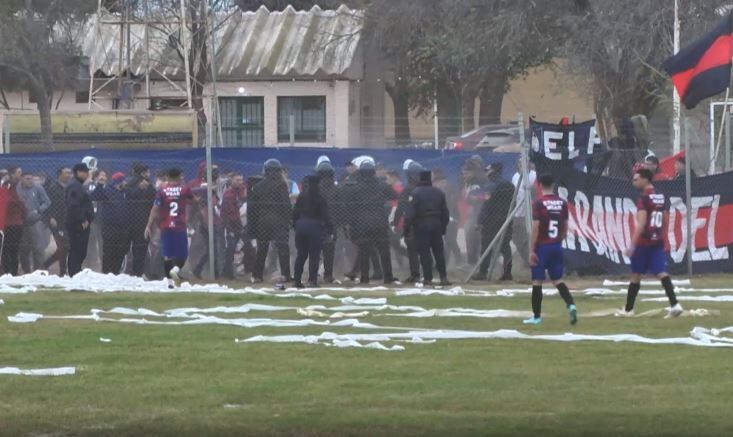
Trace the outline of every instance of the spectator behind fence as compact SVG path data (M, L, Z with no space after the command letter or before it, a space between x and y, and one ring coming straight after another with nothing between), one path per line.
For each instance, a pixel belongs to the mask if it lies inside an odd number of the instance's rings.
M221 219L220 202L218 191L219 174L217 170L216 177L210 187L208 184L202 184L200 188L193 190L194 194L200 197L200 203L198 207L201 219L197 232L202 238L204 243L203 248L203 254L193 265L191 269L192 274L198 279L202 278L203 270L207 263L214 263L215 277L221 276L223 269L223 258L225 254L224 227ZM212 257L209 250L209 225L208 204L210 200L213 204L214 253Z
M341 216L341 211L337 199L337 187L335 183L335 171L329 159L325 156L318 159L315 172L319 179L319 188L320 194L325 200L328 208L329 220L334 228L330 238L326 239L323 244L323 264L324 268L323 281L330 284L335 282L334 274L335 250L337 235L335 229L340 223L338 220Z
M403 164L403 169L407 180L407 184L405 188L400 194L397 208L394 215L394 222L396 226L401 226L400 224L404 218L411 200L413 190L418 186L420 175L424 169L422 165L415 161L408 159ZM420 262L418 252L416 237L412 228L407 226L402 226L403 230L403 236L407 251L407 255L409 266L409 277L404 281L407 283L414 283L419 281L421 277L420 272Z
M463 258L462 253L457 241L458 223L458 217L457 202L458 196L456 188L447 181L444 171L439 168L433 170L432 176L433 182L433 186L439 189L445 194L447 205L450 215L450 220L446 230L445 241L446 262L449 260L451 255L454 256L456 265L461 265Z
M475 265L479 259L481 244L481 237L478 228L478 216L482 205L486 198L486 194L488 183L484 168L484 160L479 156L473 156L467 160L462 169L462 190L459 210L461 211L461 222L464 228L464 233L467 255L467 262L471 265Z
M481 207L478 220L481 235L482 253L486 250L491 242L499 232L508 217L514 196L515 188L513 184L502 177L503 167L502 163L493 163L487 169L487 176L492 188L487 199ZM495 243L494 252L499 251L503 259L503 272L500 280L512 280L512 268L511 233L512 229L509 225L500 240ZM477 273L473 280L486 280L491 260L491 255L484 258Z
M537 175L534 164L530 163L528 181L522 178L519 170L512 176L512 183L516 190L516 204L522 204L522 206L517 210L512 228L512 239L526 267L529 267L529 236L527 231L526 214L528 208L526 204L523 204L526 194L527 181L531 186L530 193L532 196L537 191L535 190ZM528 200L532 205L533 199ZM521 161L518 166L521 169ZM522 181L520 186L520 177Z
M241 240L244 242L245 252L244 260L247 260L247 247L249 242L244 233L244 227L241 220L240 211L246 200L246 188L244 182L244 176L240 173L235 173L230 176L230 182L229 186L224 193L221 208L221 217L224 225L225 235L226 249L222 275L225 278L234 279L236 270L234 266L234 257L237 246Z
M92 200L98 202L98 211L97 220L101 223L102 247L102 273L120 274L125 256L130 248L131 241L130 236L130 225L129 206L126 198L125 185L125 175L119 172L114 174L108 184L97 183L96 187L92 190L90 195Z
M18 194L17 187L20 181L22 173L22 168L15 166L10 166L8 169L7 181L3 182L2 187L5 192L3 197L7 197L5 212L4 243L2 253L2 262L4 273L14 276L18 276L19 256L19 250L23 233L23 224L25 220L26 212L25 205Z
M26 213L20 249L20 263L25 273L30 273L43 267L45 260L45 249L49 242L44 240L45 227L42 220L45 213L50 206L50 200L42 186L38 185L35 179L36 175L28 171L24 171L21 181L17 187L18 195L25 205Z
M675 162L675 173L676 171L675 178L678 179L686 179L686 156L679 156ZM696 178L697 176L693 169L690 169L691 178Z
M69 238L69 246L68 269L71 277L79 273L87 254L91 224L94 220L95 214L91 198L85 184L89 176L89 169L86 164L80 163L73 167L74 177L67 188L65 195L67 212L66 219L66 225Z
M389 247L389 220L386 205L390 200L395 200L397 196L393 189L385 182L381 182L375 175L375 165L373 160L365 159L360 164L356 178L347 180L343 185L340 196L343 200L346 221L352 241L358 246L361 282L365 284L369 283L370 253L376 248L381 261L384 283L389 284L395 282L392 270L391 257Z
M44 219L50 230L56 246L56 251L44 262L44 267L47 271L54 263L59 262L59 275L64 277L67 273L68 241L68 236L66 230L66 213L65 190L72 177L72 172L70 168L66 167L62 167L57 170L56 180L48 178L46 182L45 189L50 201L50 206L46 211Z
M320 256L324 241L332 240L333 228L326 200L321 194L319 188L320 180L318 176L306 176L303 182L303 189L296 201L293 211L293 223L295 231L295 241L297 252L294 269L294 283L297 288L303 288L302 277L305 261L309 260L309 275L308 284L309 288L317 287Z
M253 283L263 282L265 264L270 242L274 242L277 250L283 282L290 282L289 227L291 216L291 205L288 187L282 173L282 167L279 161L275 159L268 159L264 164L264 178L251 191L248 198L247 217L250 237L256 240L257 248L255 265L252 279Z
M132 246L132 274L139 277L143 276L145 269L146 257L148 250L148 242L145 238L145 231L149 214L155 200L156 190L150 180L150 172L149 167L142 163L137 162L132 164L132 170L130 178L126 184L126 190L127 202L129 213L129 236Z

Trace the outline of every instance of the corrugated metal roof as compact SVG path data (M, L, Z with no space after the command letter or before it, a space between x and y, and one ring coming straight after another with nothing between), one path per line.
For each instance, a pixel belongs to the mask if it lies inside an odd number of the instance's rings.
M297 11L290 6L281 12L270 12L264 6L255 12L233 11L219 16L219 20L225 20L219 27L216 34L218 80L252 79L256 78L327 77L360 78L361 72L358 63L354 61L358 55L362 22L362 12L343 6L336 10L323 10L316 6L308 11ZM90 68L108 75L114 75L128 68L126 49L120 60L120 25L110 23L120 19L106 14L100 21L99 29L95 25L96 17L85 25L82 52L95 63ZM151 25L149 29L149 39L151 68L167 76L180 76L183 68L183 61L169 42L169 34L177 35L179 29L171 26ZM132 24L131 31L130 69L133 74L144 75L146 60L143 24Z

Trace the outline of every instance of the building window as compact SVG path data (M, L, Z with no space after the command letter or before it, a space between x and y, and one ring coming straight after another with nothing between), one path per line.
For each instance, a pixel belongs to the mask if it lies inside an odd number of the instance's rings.
M294 130L294 142L326 142L326 96L304 96L302 97L278 97L278 142L290 142L290 133L291 115L293 120Z

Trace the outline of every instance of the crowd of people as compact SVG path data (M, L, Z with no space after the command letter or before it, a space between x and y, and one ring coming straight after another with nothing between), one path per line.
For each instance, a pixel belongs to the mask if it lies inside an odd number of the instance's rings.
M111 274L125 273L155 279L164 277L175 266L180 273L185 268L180 259L166 263L160 213L154 218L150 211L161 207L160 192L173 182L186 188L186 198L165 207L184 223L174 222L179 231L185 231L187 276L201 278L212 261L217 277L230 279L248 277L255 283L267 280L300 282L307 259L311 270L306 282L314 285L319 279L328 284L342 279L367 283L371 281L398 282L398 274L404 272L401 282L433 281L432 269L436 268L441 283L448 284L447 265L472 268L501 228L513 204L516 183L503 178L501 162L487 164L478 154L465 161L458 181L450 181L443 168L428 169L412 159L404 162L401 169L390 169L366 155L350 161L339 171L325 155L316 160L312 173L299 182L290 179L288 169L275 159L266 160L259 174L246 176L235 170L223 171L213 163L211 187L206 182L206 164L201 162L196 177L184 182L181 170L165 169L153 174L148 166L137 161L128 172L111 173L82 163L57 168L54 178L11 165L0 172L0 225L3 231L1 272L12 275L42 270L72 276L84 268ZM513 232L511 226L498 246L503 260L502 279L511 279L512 257L511 240L526 245L526 230L520 211ZM214 255L209 255L208 197L213 201ZM490 258L486 256L474 279L487 279Z

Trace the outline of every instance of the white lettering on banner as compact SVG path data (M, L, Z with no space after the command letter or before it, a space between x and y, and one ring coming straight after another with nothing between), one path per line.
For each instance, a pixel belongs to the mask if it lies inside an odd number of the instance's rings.
M574 142L574 131L570 130L568 134L568 153L569 153L568 157L569 159L573 159L577 158L580 154L580 151L575 147Z
M719 207L720 195L699 197L692 197L693 242L696 241L695 237L699 229L707 228L707 243L708 249L699 251L694 249L692 257L693 261L704 261L728 259L728 252L726 248L718 248L715 242L715 223L717 214ZM699 208L710 208L710 220L698 217Z
M592 244L595 254L602 256L617 264L629 264L630 260L623 252L629 247L635 225L636 205L632 199L600 196L593 196L592 209L587 194L577 190L571 202L575 206L570 212L568 222L568 234L562 245L570 250L591 253L591 247L588 243ZM715 225L721 196L692 197L693 240L699 229L705 229L708 249L694 251L692 257L694 262L729 259L727 247L718 247L715 239ZM683 261L687 249L686 206L680 197L671 197L670 201L668 238L672 260L677 264ZM698 217L700 208L709 208L710 212L709 219ZM565 187L559 187L558 196L567 201L569 194ZM681 228L679 243L676 228ZM682 224L677 226L678 219Z
M596 127L591 125L588 144L587 149L587 153L588 155L592 155L594 153L594 149L596 145L600 145L601 143L601 138L598 136Z
M687 241L686 218L687 208L681 197L670 197L670 208L668 228L668 239L670 246L670 256L675 263L680 263L683 261L687 247ZM677 235L675 231L677 219L678 216L681 217L681 241L677 244Z
M546 130L543 133L544 156L549 159L554 160L561 160L562 156L560 152L557 152L557 140L561 141L563 137L563 132L550 131Z

